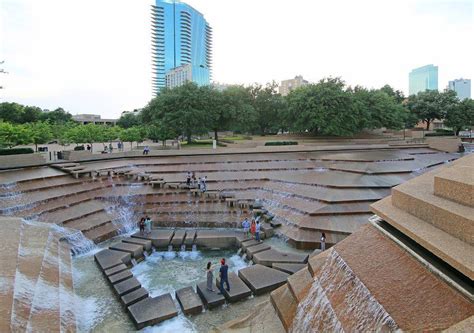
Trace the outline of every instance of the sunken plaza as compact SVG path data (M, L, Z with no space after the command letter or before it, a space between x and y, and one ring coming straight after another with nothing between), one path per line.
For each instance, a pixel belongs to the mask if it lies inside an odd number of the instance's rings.
M54 162L11 160L0 163L0 301L0 332L119 332L151 328L158 332L320 332L417 331L473 332L474 328L474 157L431 147L427 144L369 139L363 141L309 144L287 147L252 147L159 151L143 156L140 151L102 155L85 152L71 153L68 159ZM205 266L207 262L217 263L222 256L229 260L231 289L220 294L206 289ZM241 224L244 218L261 220L261 243L243 234ZM207 178L207 190L203 192L185 184L188 171ZM137 222L146 215L152 220L151 232L139 232ZM322 232L326 234L326 251L320 251Z

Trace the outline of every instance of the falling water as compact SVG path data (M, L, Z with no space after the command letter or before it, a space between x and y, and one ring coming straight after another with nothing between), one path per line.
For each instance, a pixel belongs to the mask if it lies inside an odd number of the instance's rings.
M62 239L67 241L71 247L71 250L74 256L83 255L89 253L93 251L97 251L98 249L97 245L91 240L85 237L82 232L74 229L65 228L56 224L52 224L52 228L57 232L62 235Z
M133 258L131 260L132 265L135 266L137 265L137 261Z
M184 244L182 244L180 248L181 251L184 252L186 251L186 245Z
M172 245L168 245L168 252L172 252L173 250L173 246Z
M194 244L192 246L192 252L196 252L197 250L197 246L198 245Z
M396 331L398 327L393 319L373 296L367 288L334 249L321 270L321 274L316 277L308 294L299 304L296 313L290 333L322 331L341 332L348 331L353 332L376 331ZM336 310L332 305L337 305Z

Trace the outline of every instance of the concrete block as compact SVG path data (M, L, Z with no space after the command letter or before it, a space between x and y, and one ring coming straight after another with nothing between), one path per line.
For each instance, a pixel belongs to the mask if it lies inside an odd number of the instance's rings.
M236 237L235 232L231 231L223 230L199 230L195 240L195 244L200 248L217 248L226 249L236 247Z
M186 231L184 230L175 230L173 238L172 237L171 243L173 246L174 247L178 247L182 245L186 236Z
M103 271L114 267L123 264L131 266L131 254L129 253L107 249L105 249L95 254L94 257L95 260Z
M119 273L123 271L128 270L128 268L125 264L121 264L119 265L114 267L106 270L104 272L105 275L108 276Z
M227 291L224 283L223 296L230 302L234 302L245 299L250 296L252 292L246 284L240 279L236 273L232 272L228 273L228 278L230 287L230 291ZM218 277L216 280L217 291L220 287L220 278Z
M144 299L148 298L148 294L149 295L147 290L143 288L139 288L121 297L121 300L123 304L127 307Z
M127 238L122 240L122 242L128 243L141 245L143 246L143 250L149 252L152 250L152 245L151 240L142 239L138 238Z
M199 314L203 311L203 304L201 300L193 288L189 286L176 291L176 298L178 301L184 314L186 315Z
M162 229L160 230L153 230L148 234L143 234L143 235L138 232L132 235L133 238L138 238L151 240L154 247L159 249L163 249L168 247L174 234L174 230L168 230Z
M134 277L130 278L114 285L114 289L119 296L123 296L124 295L140 288L141 286L140 282Z
M190 230L192 231L187 231L186 234L184 241L184 244L187 246L192 246L194 244L195 238L197 234L195 230Z
M254 254L271 249L271 248L272 247L267 244L263 243L259 243L259 244L248 247L247 247L246 251L246 255L249 260L251 260L252 259Z
M306 296L314 281L313 277L307 268L305 268L288 277L288 286L290 290L298 302L298 303L302 301L305 296Z
M270 249L265 251L254 254L252 259L256 264L260 264L265 266L272 267L272 263L298 263L300 264L307 263L308 255L304 254L287 253L276 251L278 250Z
M258 264L239 270L238 275L243 281L247 284L254 294L259 295L273 290L277 288L286 283L289 274Z
M307 266L306 264L297 264L277 263L273 263L272 266L272 268L279 270L288 274L293 274ZM311 258L307 261L310 262Z
M207 282L205 281L200 283L196 285L197 292L206 308L211 309L219 306L225 303L225 298L223 295L219 295L217 291L212 292L208 290L207 289Z
M129 243L125 243L121 242L123 243L118 243L110 247L111 250L113 250L125 252L130 253L133 258L139 258L143 257L143 245L133 244Z
M126 270L119 273L112 275L108 276L109 282L113 284L119 283L133 277L133 275L130 270Z
M141 329L147 326L155 325L165 320L175 317L178 313L170 293L153 298L147 298L136 303L128 307L128 310L137 329Z

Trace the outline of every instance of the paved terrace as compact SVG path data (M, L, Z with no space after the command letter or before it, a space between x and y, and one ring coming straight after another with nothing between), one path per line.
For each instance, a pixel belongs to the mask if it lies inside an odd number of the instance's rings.
M183 183L187 171L195 172L197 176L207 176L208 191L232 195L238 203L260 199L264 209L274 216L274 223L282 225L279 232L299 248L318 248L321 232L326 232L328 245L337 243L366 223L370 214L370 204L388 195L391 188L431 168L457 158L456 154L443 153L420 146L391 147L387 145L353 145L349 146L313 147L261 147L257 149L230 149L216 152L207 150L163 152L161 156L138 157L65 164L58 167L44 167L0 172L0 214L17 216L60 225L82 231L86 237L99 242L116 235L128 220L136 220L146 214L152 218L155 227L237 227L250 212L247 206L227 205L224 197L198 196L176 183ZM150 186L159 179L170 186ZM70 172L77 173L78 179L71 177ZM115 176L109 177L106 173L115 171Z

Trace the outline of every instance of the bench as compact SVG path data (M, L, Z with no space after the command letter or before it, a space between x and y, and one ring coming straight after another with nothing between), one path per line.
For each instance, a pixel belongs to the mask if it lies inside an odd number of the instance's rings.
M137 174L136 177L137 180L144 180L142 181L148 180L150 179L150 175L146 173L142 173L144 172Z
M225 199L227 206L232 207L234 207L235 206L235 202L238 200L234 198L225 198Z
M164 187L165 182L162 180L154 180L150 182L152 186L152 188L157 187L159 188Z
M165 183L168 188L173 189L179 189L181 184L183 183L177 182L167 182Z
M69 173L75 178L78 179L80 175L87 174L89 174L91 178L93 175L94 170L76 170Z
M254 201L254 199L248 198L241 198L237 200L238 204L240 208L248 208Z
M217 190L210 190L205 192L207 197L209 198L213 197L211 198L218 198L220 192Z

